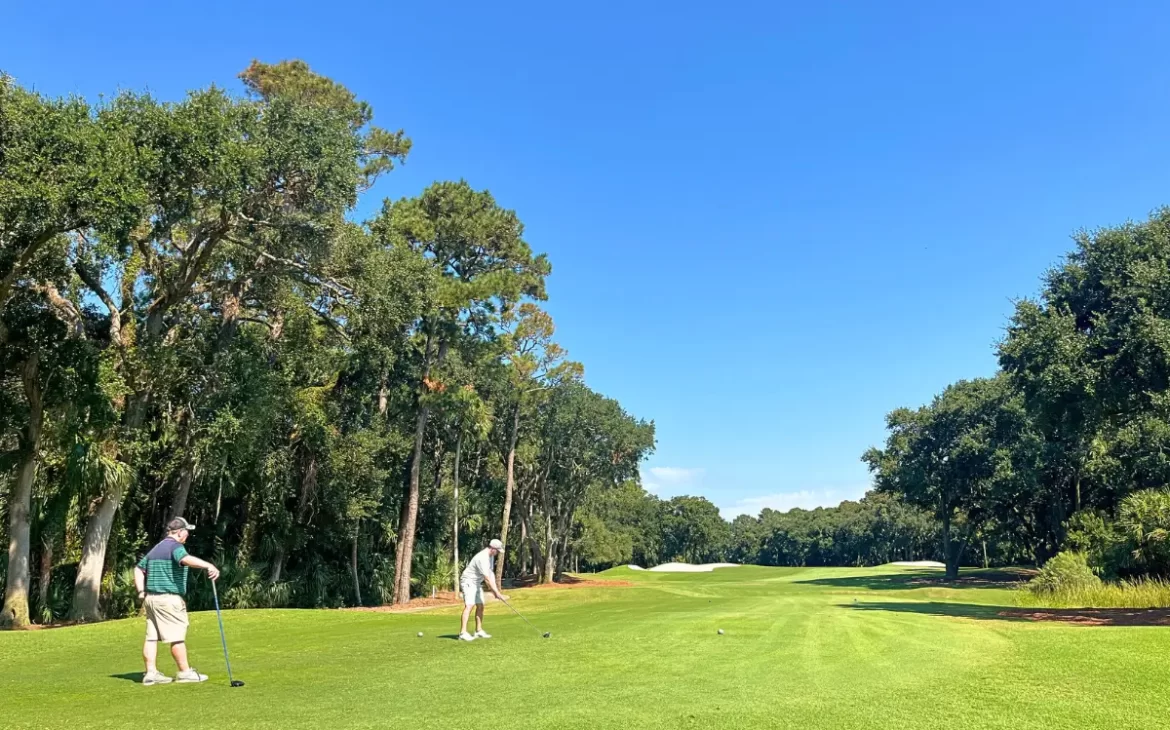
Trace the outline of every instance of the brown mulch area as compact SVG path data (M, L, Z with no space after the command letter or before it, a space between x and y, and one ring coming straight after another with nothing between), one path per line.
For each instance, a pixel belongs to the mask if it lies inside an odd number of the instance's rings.
M431 608L450 606L461 606L462 602L455 592L439 592L435 598L427 597L414 598L405 606L390 605L386 606L345 608L340 610L382 613L406 613ZM535 589L610 587L627 587L636 585L630 581L593 579L565 575L559 583L539 584L532 578L515 581L513 585L504 589L505 591ZM485 592L485 596L490 602L492 597Z
M407 613L422 609L446 606L463 605L458 596L455 592L439 592L434 598L428 597L413 598L407 605L392 605L369 607L353 607L342 609L349 611L384 613Z
M1009 618L1041 622L1055 622L1094 626L1170 626L1170 609L1036 609L1032 610L1019 610L1001 611L998 615Z
M21 631L36 631L62 628L79 625L78 622L69 621L49 624L31 624L22 628L4 627L4 630Z

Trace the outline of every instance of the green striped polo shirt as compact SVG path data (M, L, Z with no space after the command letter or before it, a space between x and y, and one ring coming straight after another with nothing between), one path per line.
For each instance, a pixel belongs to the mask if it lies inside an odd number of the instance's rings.
M184 595L187 587L188 569L179 562L188 555L183 545L173 538L168 537L151 549L137 565L146 573L146 592L150 594L165 594Z

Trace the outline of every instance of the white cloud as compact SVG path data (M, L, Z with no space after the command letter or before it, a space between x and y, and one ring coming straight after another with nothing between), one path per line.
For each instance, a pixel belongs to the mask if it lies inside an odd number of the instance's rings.
M756 516L766 507L782 513L795 508L807 509L835 506L846 500L859 500L870 488L869 484L839 488L807 489L798 491L777 493L744 498L720 507L721 514L726 519L730 520L741 514Z
M642 482L645 490L661 497L675 496L698 487L706 470L699 468L691 468L663 466L645 468L642 473Z

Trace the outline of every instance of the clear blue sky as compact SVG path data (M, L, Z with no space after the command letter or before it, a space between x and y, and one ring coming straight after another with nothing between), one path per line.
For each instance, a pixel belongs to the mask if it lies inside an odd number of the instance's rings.
M550 307L570 355L585 362L588 383L658 424L659 447L644 474L660 494L702 493L731 514L857 499L870 482L858 455L883 439L883 414L899 405L920 405L951 381L993 373L994 351L1015 298L1035 294L1043 271L1068 250L1075 229L1119 223L1170 202L1170 8L1157 2L855 2L834 3L578 3L486 3L26 2L4 9L0 67L45 93L94 95L126 87L170 98L212 82L238 89L234 76L252 60L303 59L372 102L379 124L408 131L416 146L406 166L382 181L364 205L417 192L436 179L465 178L521 213L531 245L551 256Z

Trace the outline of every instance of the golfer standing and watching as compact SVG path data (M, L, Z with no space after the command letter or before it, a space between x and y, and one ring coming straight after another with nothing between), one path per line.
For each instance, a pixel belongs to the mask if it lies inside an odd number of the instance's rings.
M486 581L491 592L496 598L503 601L507 598L501 594L496 584L493 558L505 551L501 540L492 539L487 547L473 557L461 575L460 586L465 605L462 615L459 639L463 641L472 641L477 638L490 639L490 635L483 630L484 602L482 583ZM474 635L468 634L468 622L473 605L476 613L476 631Z
M184 596L186 591L189 566L206 570L211 580L217 580L220 573L214 565L188 554L184 545L194 527L179 516L167 523L167 537L152 548L136 566L134 573L138 596L144 603L147 624L143 655L145 666L144 685L166 684L175 681L182 683L194 683L207 681L207 675L200 674L189 665L185 641L188 625L188 618ZM175 680L158 671L156 662L158 642L170 644L172 656L179 670Z

